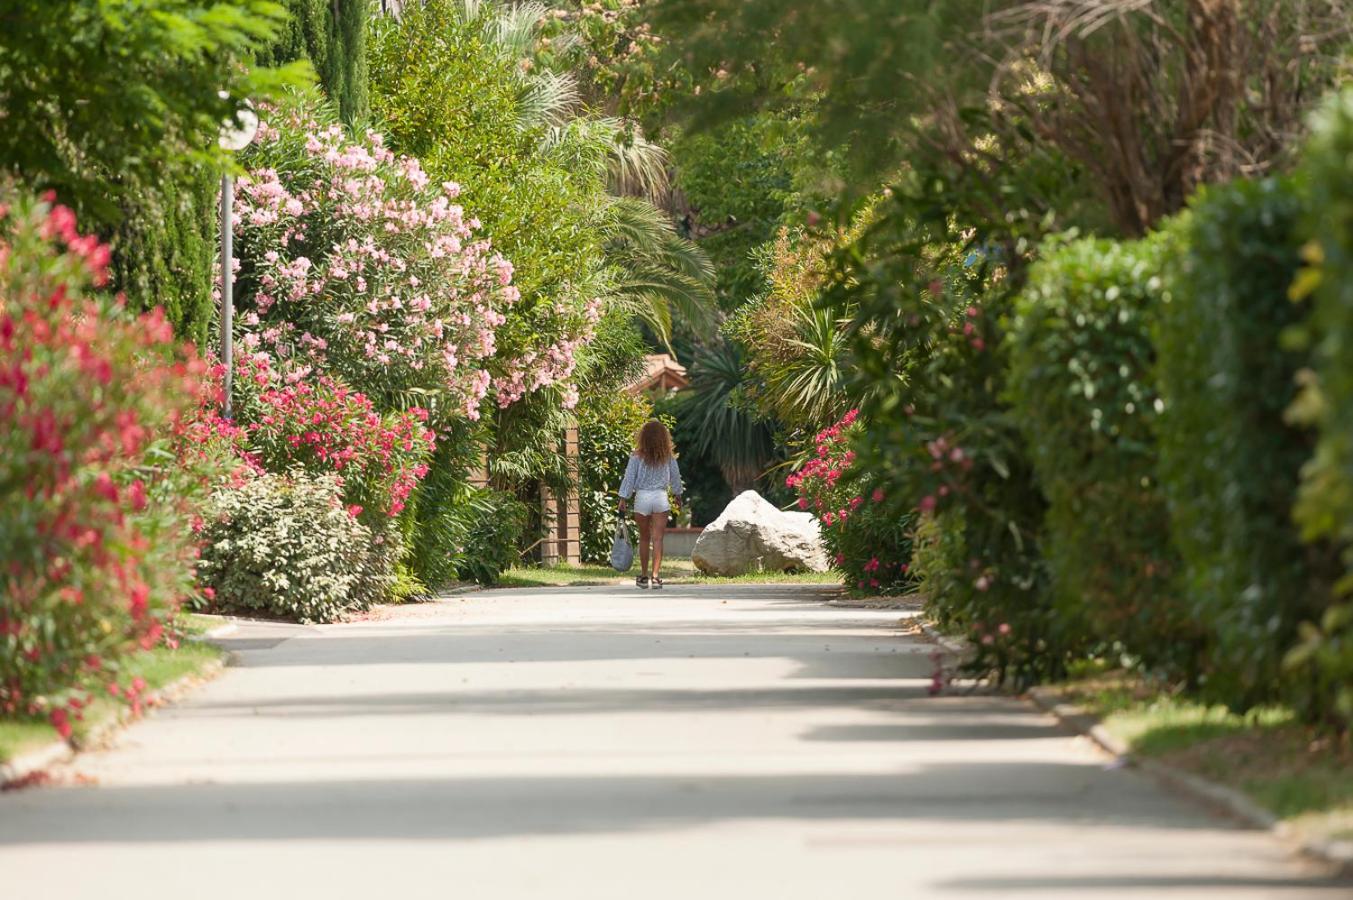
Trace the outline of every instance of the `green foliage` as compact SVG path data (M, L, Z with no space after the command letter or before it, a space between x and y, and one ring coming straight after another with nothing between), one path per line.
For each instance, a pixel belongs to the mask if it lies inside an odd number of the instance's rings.
M689 369L691 381L690 388L674 395L666 408L675 418L674 437L678 445L694 455L708 458L719 470L733 495L752 488L776 456L773 427L742 399L744 363L736 345L722 341L698 352Z
M834 241L784 229L767 249L765 265L768 287L764 294L744 304L724 322L723 333L745 351L747 376L743 390L752 404L767 418L773 418L792 433L808 433L842 416L850 402L846 325L853 310L847 309L844 314L818 304Z
M211 319L210 274L216 247L215 211L217 178L229 159L216 142L221 123L233 115L243 99L263 100L275 95L283 84L300 84L306 77L304 69L248 67L243 62L282 28L285 11L270 0L60 0L25 0L7 5L0 30L0 114L6 123L0 138L0 168L38 189L51 189L97 229L112 236L114 285L125 293L133 310L163 305L179 336L204 343Z
M791 196L792 183L783 140L786 128L778 118L762 114L709 130L682 136L673 145L673 160L677 170L676 185L682 195L685 208L684 229L709 255L718 269L717 294L720 308L730 311L765 289L764 275L754 258L754 250L772 240Z
M1081 629L1055 608L1046 592L1046 576L1039 549L1044 507L1025 444L1005 403L1006 363L1000 351L1004 320L1014 301L1010 257L945 211L931 206L927 197L898 189L884 200L877 220L837 253L824 298L840 313L855 310L850 325L853 388L861 395L860 417L870 425L857 442L860 466L872 473L896 517L920 507L922 518L914 553L928 564L918 568L921 592L942 626L969 635L975 642L974 669L1022 684L1059 674L1080 641Z
M340 482L335 475L312 476L299 471L287 474L266 474L247 479L242 485L221 488L212 496L204 515L202 554L198 565L199 583L214 592L214 608L260 613L302 622L330 622L384 600L392 584L387 552L375 542L373 534L343 507Z
M144 309L162 306L177 335L204 348L212 333L216 312L211 296L214 283L213 266L219 249L218 196L220 180L213 171L204 168L182 183L165 182L157 194L145 194L128 201L127 215L114 234L113 280L133 308Z
M1202 6L1182 0L1142 3L922 0L651 0L652 20L674 66L680 65L697 83L684 102L700 124L736 120L752 110L810 107L809 128L824 160L846 159L844 192L863 196L921 155L935 155L951 175L968 181L991 201L990 215L1026 206L1026 195L1010 189L1026 158L1064 159L1061 191L1072 186L1125 234L1143 234L1162 217L1179 210L1198 185L1231 178L1257 165L1282 164L1291 157L1286 136L1299 130L1305 106L1338 79L1337 59L1351 42L1343 0L1239 0Z
M1308 354L1281 346L1281 335L1307 317L1308 309L1289 300L1288 287L1299 265L1300 221L1305 203L1290 180L1268 180L1208 189L1197 196L1176 226L1180 245L1170 268L1171 292L1160 306L1156 332L1158 380L1164 407L1158 422L1161 486L1170 505L1173 539L1183 561L1180 588L1190 619L1210 624L1198 669L1207 696L1239 708L1289 694L1279 669L1283 653L1294 641L1297 622L1313 618L1328 596L1328 564L1318 546L1304 547L1290 519L1301 467L1311 454L1311 434L1283 421Z
M1305 168L1314 202L1308 229L1316 237L1311 252L1313 267L1298 286L1298 294L1314 288L1315 296L1309 329L1318 381L1308 386L1294 411L1304 422L1316 424L1319 435L1313 458L1305 466L1295 513L1306 539L1332 541L1341 548L1344 572L1335 587L1342 603L1305 627L1302 645L1293 652L1293 664L1314 663L1316 696L1312 700L1348 724L1353 721L1353 688L1346 675L1353 667L1353 614L1349 613L1353 591L1353 177L1348 164L1353 155L1353 91L1345 91L1329 100L1316 122L1315 135L1306 151Z
M477 460L482 430L462 420L453 422L440 431L427 474L414 490L401 522L407 554L404 563L412 576L433 591L456 579L469 537L471 519L476 513L469 507L480 497L468 482L467 473Z
M624 392L598 392L586 394L577 411L579 459L578 491L580 507L581 549L583 562L606 563L609 559L611 544L617 520L617 491L639 430L652 414L652 405L647 399Z
M0 37L0 103L6 123L0 138L0 168L18 175L37 189L51 188L85 218L104 226L121 220L123 207L141 204L162 185L192 184L201 166L219 171L227 157L216 143L221 122L234 115L242 100L272 97L283 82L302 78L300 69L249 68L242 63L255 47L272 39L283 22L285 9L270 0L104 0L97 2L22 0L7 5Z
M715 279L713 264L700 246L677 235L665 214L647 201L634 198L618 198L605 204L600 222L608 262L620 270L615 283L612 308L625 311L647 326L670 352L674 324L680 324L688 334L707 337L712 328L712 285Z
M256 54L257 63L264 65L278 65L308 59L319 77L320 83L346 123L361 123L369 114L366 33L371 10L371 0L284 0L288 15L287 21L274 40Z
M462 506L465 515L467 538L461 557L456 566L460 579L487 585L494 584L502 572L517 563L520 557L518 548L529 521L529 510L526 505L512 495L491 489L481 489Z
M1043 546L1057 607L1071 621L1085 621L1102 646L1119 648L1151 665L1187 664L1199 637L1174 588L1178 560L1171 544L1167 507L1156 477L1157 450L1153 429L1159 406L1153 378L1154 354L1150 327L1167 294L1161 272L1167 237L1159 235L1133 244L1094 239L1046 246L1016 307L1010 327L1009 389L1013 411L1027 440L1035 472L1048 501Z

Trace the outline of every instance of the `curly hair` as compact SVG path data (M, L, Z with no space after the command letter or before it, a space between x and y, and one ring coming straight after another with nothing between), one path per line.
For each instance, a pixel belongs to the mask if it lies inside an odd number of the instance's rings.
M637 436L635 451L640 458L649 463L655 465L664 463L675 455L672 437L666 425L657 419L651 419L643 425Z

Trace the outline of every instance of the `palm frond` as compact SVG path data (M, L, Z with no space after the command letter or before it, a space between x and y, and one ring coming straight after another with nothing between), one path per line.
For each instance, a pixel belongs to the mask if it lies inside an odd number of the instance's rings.
M611 148L609 172L609 186L612 192L619 195L644 197L656 202L662 200L668 193L670 186L670 157L665 149L650 141L634 129L627 129L624 123L617 119L604 118L597 120L600 126L611 131Z
M774 456L773 434L768 424L757 417L739 398L745 370L744 362L735 345L722 342L698 353L690 367L691 387L677 395L684 408L678 423L683 443L699 454L708 456L719 467L730 486L737 488L751 486Z
M792 310L794 336L787 339L784 344L796 351L790 358L775 363L761 370L769 396L773 398L773 407L784 419L824 423L839 417L848 403L846 363L847 348L845 325L834 311L809 304L796 304Z
M548 9L543 3L532 1L502 7L487 25L488 37L514 60L529 58L533 52L542 21L548 13Z
M518 127L525 132L538 128L549 130L564 128L579 120L573 118L580 102L580 94L576 78L570 73L543 71L525 79L521 91L518 107Z
M669 321L669 327L654 331L666 345L670 340L670 320L676 316L696 334L708 334L714 322L714 266L704 251L692 242L678 235L667 216L647 201L632 197L615 199L606 207L599 223L603 235L608 260L619 270L615 294L662 304L666 311L644 319L651 324L659 319Z

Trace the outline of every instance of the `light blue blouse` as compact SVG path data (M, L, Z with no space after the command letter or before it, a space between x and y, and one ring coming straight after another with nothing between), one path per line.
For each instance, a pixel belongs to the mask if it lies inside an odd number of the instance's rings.
M665 464L653 465L644 460L636 454L632 454L629 459L619 491L620 498L629 499L638 491L665 491L670 487L673 494L679 497L682 493L683 486L676 457L669 459Z

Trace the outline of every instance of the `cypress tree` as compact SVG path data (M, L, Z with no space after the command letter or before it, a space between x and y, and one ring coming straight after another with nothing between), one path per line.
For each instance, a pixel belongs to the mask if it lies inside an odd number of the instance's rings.
M326 94L338 109L343 122L351 124L365 120L368 110L366 39L371 0L286 0L291 19L279 39L257 56L258 62L272 67L301 59L309 59Z

